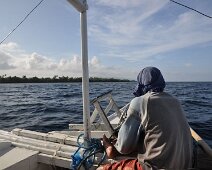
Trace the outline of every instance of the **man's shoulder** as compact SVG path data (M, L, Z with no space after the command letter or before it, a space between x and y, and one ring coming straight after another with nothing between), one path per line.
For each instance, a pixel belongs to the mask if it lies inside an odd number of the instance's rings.
M142 106L143 98L145 97L142 96L138 96L140 97L136 97L131 100L130 104L129 108L130 106L130 109L132 109L136 111L139 111L140 109L141 104Z
M154 100L161 101L167 101L171 102L180 103L179 99L176 97L166 92L155 93L153 92L151 93L149 99L150 97L150 101Z
M149 92L148 94L144 94L151 97L162 97L171 98L175 98L175 99L177 98L172 95L166 92Z
M140 97L136 97L131 100L130 104L137 103L139 103L143 100L144 96L138 96Z

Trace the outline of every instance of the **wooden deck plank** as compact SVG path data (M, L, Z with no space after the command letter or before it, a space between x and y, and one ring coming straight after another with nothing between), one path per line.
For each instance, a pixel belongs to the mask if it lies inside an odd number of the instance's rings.
M55 134L60 133L72 136L73 138L75 135L76 140L78 136L84 132L82 131L53 131L48 133L54 133ZM110 137L110 135L108 131L91 131L91 137L94 138L102 138L103 134L104 134L108 137Z
M91 130L94 131L94 130L101 131L107 131L107 129L103 123L93 123L91 126ZM83 128L83 124L69 124L69 128L71 131L75 130L75 131L79 130L77 131L83 131L84 129ZM113 128L117 127L117 123L113 123L111 124Z

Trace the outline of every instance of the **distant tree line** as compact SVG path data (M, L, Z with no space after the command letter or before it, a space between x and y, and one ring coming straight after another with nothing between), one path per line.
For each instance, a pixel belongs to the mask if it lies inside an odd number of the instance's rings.
M0 83L52 83L69 82L82 82L82 77L74 77L62 76L63 77L56 76L51 77L53 78L47 77L43 78L45 77L40 78L36 77L37 76L27 78L26 76L19 77L15 76L9 76L4 75L0 76ZM90 82L128 82L131 80L123 79L107 78L91 77L89 79Z

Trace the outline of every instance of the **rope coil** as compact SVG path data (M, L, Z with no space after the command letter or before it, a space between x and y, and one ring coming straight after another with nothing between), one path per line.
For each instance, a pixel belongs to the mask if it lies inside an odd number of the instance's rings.
M71 169L76 170L80 169L80 168L82 165L87 169L91 168L94 164L94 163L96 156L97 153L102 153L102 156L100 162L98 163L98 167L104 160L106 155L104 147L103 147L100 139L91 138L89 141L85 141L88 142L88 147L86 147L84 143L80 143L80 137L81 139L84 135L85 134L80 134L77 139L77 142L78 148L73 155L71 155L72 160Z

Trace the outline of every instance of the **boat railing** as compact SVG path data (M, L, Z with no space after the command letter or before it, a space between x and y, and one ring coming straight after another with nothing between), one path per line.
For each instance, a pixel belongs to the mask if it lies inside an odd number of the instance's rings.
M212 150L208 144L195 132L192 128L190 128L191 134L193 138L197 143L198 145L202 150L202 151L212 158Z
M114 115L119 118L118 124L119 124L121 119L123 119L124 116L123 116L126 109L119 109L118 105L117 105L112 96L112 90L106 92L92 100L91 103L92 104L93 104L95 108L91 116L91 120L90 118L91 123L95 123L94 122L97 117L97 115L99 115L101 119L101 121L98 121L98 123L103 122L110 135L113 135L115 132L117 128L117 126L115 129L112 125L110 121L111 117L107 114L112 110L115 111L113 115ZM104 110L102 106L101 105L101 101L108 101L108 104Z

